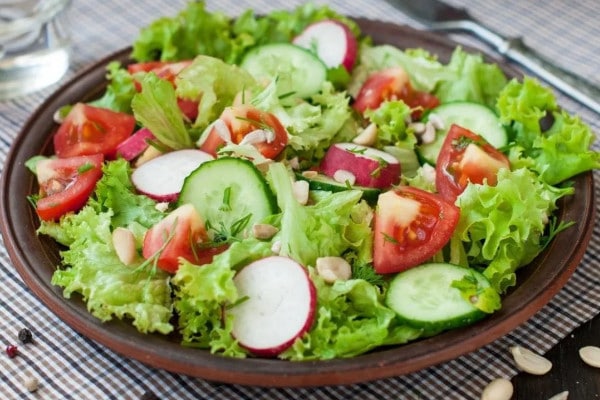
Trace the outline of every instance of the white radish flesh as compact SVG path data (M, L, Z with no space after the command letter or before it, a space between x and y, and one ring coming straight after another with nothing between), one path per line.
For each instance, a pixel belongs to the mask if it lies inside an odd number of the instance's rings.
M348 27L344 24L338 21L332 20L322 20L309 25L303 32L293 39L294 44L315 52L318 57L324 62L327 67L332 68L343 66L346 70L351 71L355 63L357 52L357 43L356 39Z
M401 169L399 161L390 154L376 149L351 143L339 143L330 147L327 152L321 163L320 168L323 173L333 178L339 170L347 171L355 176L355 184L361 186L379 188L387 188L399 182Z
M136 132L120 144L117 148L117 154L121 157L128 161L130 161L137 157L141 154L147 149L150 141L156 138L148 128L142 128Z
M316 303L316 290L305 268L290 258L278 256L271 256L254 262L243 268L234 279L240 298L246 299L228 309L226 313L233 316L233 326L232 333L241 345L256 355L267 357L274 357L292 345L294 341L310 329L314 319Z
M132 182L138 191L158 201L169 202L175 201L178 197L186 177L203 163L215 159L212 155L202 151L194 149L185 149L167 153L153 159L143 164L132 172L131 178Z

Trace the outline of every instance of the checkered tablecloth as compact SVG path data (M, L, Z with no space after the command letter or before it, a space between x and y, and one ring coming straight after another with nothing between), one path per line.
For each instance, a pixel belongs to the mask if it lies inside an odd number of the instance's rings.
M2 346L15 341L15 330L26 324L35 328L35 344L19 357L11 359L0 353L0 399L139 399L149 392L163 399L477 399L486 383L497 377L513 377L517 372L506 348L516 343L524 344L533 350L544 353L578 326L600 312L600 225L596 224L592 240L582 262L568 283L549 304L526 323L504 337L481 349L452 361L405 376L346 386L298 389L249 387L214 383L149 367L139 362L125 358L77 333L44 306L25 285L14 268L4 246L0 247L0 335ZM478 19L507 36L521 36L544 56L600 84L600 9L596 0L566 1L496 0L451 0L453 4L465 7ZM70 15L74 36L73 63L65 79L102 57L131 44L141 27L160 16L173 15L185 6L185 0L157 1L152 0L128 1L107 0L103 1L74 0ZM55 90L55 86L36 94L0 103L0 171L2 171L11 144L29 115ZM319 1L346 15L420 26L384 1L372 0L334 1ZM234 16L249 8L265 13L279 8L291 8L300 4L301 0L207 0L207 7ZM559 94L560 103L568 110L579 114L596 132L600 132L600 117ZM36 393L28 393L22 382L27 374L37 377L41 385ZM596 197L600 199L598 175L596 171Z

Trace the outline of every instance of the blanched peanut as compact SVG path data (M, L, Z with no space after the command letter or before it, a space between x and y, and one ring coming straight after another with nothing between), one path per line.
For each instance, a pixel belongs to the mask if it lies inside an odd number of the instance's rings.
M333 178L336 182L342 183L346 183L353 186L356 181L356 176L352 173L349 171L341 169L339 169L334 173Z
M158 202L160 203L156 203L154 208L159 211L161 212L165 212L169 207L169 203L167 202Z
M421 139L421 143L426 144L433 143L431 142L435 141L436 135L436 130L433 124L429 122L425 124L425 129L423 133L422 133L420 137Z
M321 257L316 259L316 268L317 272L323 279L326 283L332 283L339 279L344 281L350 279L352 273L350 264L344 259L340 257L333 257Z
M445 121L439 115L434 113L430 113L428 117L428 122L432 123L433 128L440 130L445 129Z
M371 123L356 136L352 141L356 144L367 146L371 146L376 143L377 137L377 126L373 123Z
M579 349L579 354L582 360L588 365L596 368L600 368L600 347L592 346L586 346Z
M568 391L564 391L555 395L548 399L549 400L567 400L568 398L569 393Z
M274 241L271 247L271 251L275 254L279 254L281 251L281 245L282 247L281 241L277 240L275 241Z
M502 378L498 378L491 381L484 389L481 396L481 400L510 400L514 392L514 388L510 380Z
M302 172L302 176L309 179L318 176L318 172L313 170L307 170Z
M293 194L296 199L300 204L305 205L308 203L309 195L309 183L305 180L293 181Z
M132 232L128 229L121 227L117 227L112 233L112 243L115 250L119 259L122 263L126 265L130 265L135 260L137 256L136 249L135 238Z
M549 360L527 349L520 346L513 346L510 350L513 356L515 362L518 368L525 372L536 375L543 375L550 371L552 364Z
M254 237L257 239L269 239L273 237L278 231L278 230L275 226L268 224L254 224L252 228L252 232Z
M146 150L137 158L134 165L136 168L140 166L146 162L151 160L163 154L162 152L157 149L153 146L148 146Z

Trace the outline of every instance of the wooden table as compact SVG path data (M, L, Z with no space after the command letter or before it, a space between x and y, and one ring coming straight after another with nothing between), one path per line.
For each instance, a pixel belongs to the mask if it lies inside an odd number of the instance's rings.
M600 315L582 325L560 342L545 355L553 364L553 368L548 374L541 376L532 375L522 372L513 379L515 390L514 400L550 399L553 395L565 391L569 392L568 400L588 400L600 398L600 369L591 367L584 363L579 356L578 351L581 347L591 345L600 346Z

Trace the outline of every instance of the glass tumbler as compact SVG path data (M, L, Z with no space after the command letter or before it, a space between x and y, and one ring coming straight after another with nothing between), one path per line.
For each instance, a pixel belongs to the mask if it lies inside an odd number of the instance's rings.
M69 66L70 52L70 34L68 30L67 10L72 0L0 0L0 100L5 100L31 93L44 88L56 82L63 77Z

